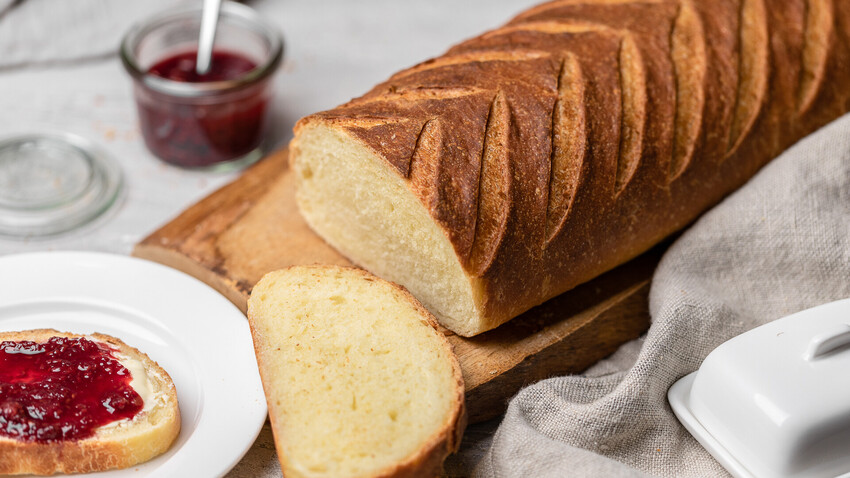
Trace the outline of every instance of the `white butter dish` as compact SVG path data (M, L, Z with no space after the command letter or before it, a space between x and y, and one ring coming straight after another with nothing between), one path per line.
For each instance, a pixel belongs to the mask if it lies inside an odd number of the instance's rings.
M761 326L725 342L708 355L698 370L677 381L668 392L668 399L675 414L692 435L735 477L805 478L850 476L850 299L844 299L802 311Z

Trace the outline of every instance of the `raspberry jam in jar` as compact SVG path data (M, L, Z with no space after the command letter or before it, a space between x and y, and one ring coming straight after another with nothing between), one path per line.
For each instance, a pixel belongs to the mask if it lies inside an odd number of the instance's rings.
M148 70L149 74L176 81L194 83L233 80L253 70L257 65L251 60L233 52L215 50L212 54L210 70L205 75L199 75L196 71L196 51L185 52L171 56L155 64Z
M144 408L143 398L131 387L132 374L116 358L108 345L83 338L52 337L44 343L28 341L0 341L0 436L28 442L48 443L57 441L82 439L93 435L97 428L121 419L131 419Z
M282 57L282 40L275 30L263 22L255 12L246 6L226 1L221 11L210 71L202 76L195 72L198 33L200 26L201 10L197 8L179 9L158 16L131 30L122 42L121 55L125 67L134 79L134 90L142 135L149 150L168 163L186 168L201 169L236 169L257 160L261 156L272 90L270 80Z
M185 167L202 167L219 164L248 155L261 145L263 135L267 98L261 91L249 91L245 94L234 96L224 103L200 104L188 104L180 102L140 101L138 107L141 128L148 148L159 157L171 163ZM195 73L196 51L190 51L168 57L152 66L147 73L173 81L193 83L234 80L254 69L256 65L253 61L234 53L219 51L213 53L210 72L202 76Z

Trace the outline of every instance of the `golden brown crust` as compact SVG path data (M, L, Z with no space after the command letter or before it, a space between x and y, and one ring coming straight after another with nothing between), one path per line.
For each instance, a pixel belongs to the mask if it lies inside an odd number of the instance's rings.
M316 122L338 129L375 151L400 175L450 239L459 261L480 293L477 305L489 329L634 257L682 227L750 178L759 168L803 136L850 110L850 3L831 0L556 0L526 11L504 26L455 46L444 55L400 72L365 95L337 108L301 119L295 133Z
M460 365L445 335L439 332L439 326L433 315L404 287L377 277L362 269L354 267L327 265L312 265L310 266L291 266L281 270L301 269L350 270L366 280L380 282L390 286L406 299L435 330L437 339L449 352L455 385L451 411L447 416L443 426L432 435L420 449L403 461L374 474L372 478L397 478L435 476L439 475L446 457L458 450L467 421L464 397L465 389ZM276 422L277 418L276 414L270 413L270 420L274 434L277 454L285 475L300 476L288 462L282 439L284 432ZM249 303L248 316L258 362L262 364L259 352L260 345L250 300ZM267 402L272 403L278 399L265 390ZM259 368L262 381L267 384L264 369L261 364ZM274 274L280 271L269 273Z
M99 431L92 437L81 440L72 440L49 443L28 443L0 436L0 474L24 474L51 475L57 473L84 473L125 468L144 462L166 451L180 432L180 418L176 390L168 373L146 355L117 338L100 333L86 334L77 334L62 332L51 329L36 329L32 330L0 333L0 341L19 341L24 340L43 342L52 337L85 337L114 346L120 353L142 362L155 388L165 394L170 419L157 424L156 430L144 430L134 436L130 433L108 434Z

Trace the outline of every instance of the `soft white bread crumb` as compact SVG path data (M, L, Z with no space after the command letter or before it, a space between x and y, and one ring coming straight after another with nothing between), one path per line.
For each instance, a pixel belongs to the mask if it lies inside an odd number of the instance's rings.
M459 366L444 336L435 329L432 317L407 291L358 269L327 266L292 267L268 274L254 287L249 303L248 313L277 447L285 477L433 476L438 473L446 456L457 448L464 421L463 386Z
M402 179L372 150L344 133L318 122L305 125L291 145L297 184L296 197L300 211L311 228L349 259L381 277L404 286L432 312L442 325L461 335L470 336L491 328L492 324L484 322L477 307L475 281L464 271L448 238L440 227L433 221L425 207L408 190Z
M0 436L0 474L31 474L48 475L58 473L87 473L112 469L126 468L149 460L167 451L179 434L181 422L175 386L167 372L145 354L114 337L98 333L85 335L67 333L49 329L39 329L27 331L0 333L0 340L45 342L52 337L85 337L90 340L108 344L119 351L115 354L141 363L146 374L152 403L146 402L144 408L132 420L112 423L97 429L92 437L79 440L68 440L46 443L26 442Z

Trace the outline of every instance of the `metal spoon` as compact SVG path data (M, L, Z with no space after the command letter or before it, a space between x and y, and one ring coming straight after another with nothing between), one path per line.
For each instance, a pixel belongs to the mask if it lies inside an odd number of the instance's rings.
M209 72L211 64L213 46L215 38L217 24L222 0L204 0L199 39L199 43L196 64L196 73L199 75L204 75Z

